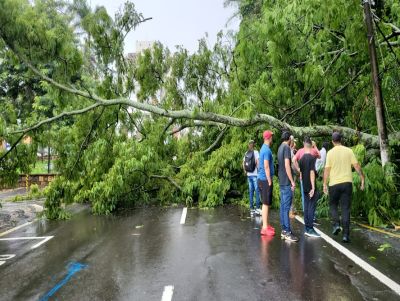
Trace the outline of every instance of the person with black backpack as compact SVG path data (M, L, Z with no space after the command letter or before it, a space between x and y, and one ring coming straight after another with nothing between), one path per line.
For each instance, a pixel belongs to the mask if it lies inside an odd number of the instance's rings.
M249 189L250 207L250 215L253 216L256 214L261 215L259 190L257 183L258 168L259 152L254 149L255 144L254 140L250 140L248 146L248 150L245 155L243 159L242 166L244 171L247 176ZM254 191L256 196L256 202L255 206L253 205Z

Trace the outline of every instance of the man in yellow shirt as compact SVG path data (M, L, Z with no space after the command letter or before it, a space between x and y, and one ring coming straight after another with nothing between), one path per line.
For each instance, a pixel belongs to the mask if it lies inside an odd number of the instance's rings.
M352 165L361 177L361 190L364 190L364 175L360 166L352 150L346 147L341 144L342 138L341 134L335 131L332 135L332 142L334 146L327 154L323 184L324 193L328 195L328 189L327 182L329 177L329 188L330 210L333 223L333 235L338 235L341 230L339 217L338 214L338 206L340 200L342 214L343 236L343 242L347 243L350 242L349 236L350 228L350 215L352 191Z

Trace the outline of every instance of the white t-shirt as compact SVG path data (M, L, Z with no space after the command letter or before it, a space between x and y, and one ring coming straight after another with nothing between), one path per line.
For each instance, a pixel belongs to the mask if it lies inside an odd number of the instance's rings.
M320 150L320 154L321 158L316 160L315 167L317 171L317 172L321 169L325 167L327 153L325 148L323 148Z
M254 150L254 156L256 163L256 167L254 171L255 172L247 172L247 176L257 176L258 174L258 165L257 163L259 159L259 152L256 150ZM245 157L243 157L243 162L245 159Z

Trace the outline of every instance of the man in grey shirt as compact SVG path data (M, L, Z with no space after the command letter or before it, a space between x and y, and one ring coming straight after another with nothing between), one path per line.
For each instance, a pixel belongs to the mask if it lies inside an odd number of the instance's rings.
M290 224L289 213L292 203L293 195L295 187L295 183L292 175L291 160L291 150L289 145L291 133L287 132L282 132L282 143L279 148L277 156L278 162L278 174L280 189L280 220L282 228L281 237L286 240L291 241L297 242L298 238L292 234Z

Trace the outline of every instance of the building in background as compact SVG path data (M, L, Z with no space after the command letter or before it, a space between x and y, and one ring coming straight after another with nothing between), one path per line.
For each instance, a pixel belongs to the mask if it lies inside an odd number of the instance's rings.
M136 51L133 53L129 53L126 58L134 63L136 61L140 54L144 52L145 50L153 48L157 41L137 41L135 47ZM154 97L147 100L151 105L158 106L162 100L166 95L166 91L162 88L161 88ZM172 137L176 139L180 139L188 134L189 130L188 127L178 131L180 125L175 125L172 129L173 134ZM142 134L137 129L133 131L128 131L125 133L128 137L133 138L140 140L143 139ZM143 119L149 118L151 114L143 113ZM131 113L135 110L131 108L128 108L128 112ZM136 97L136 95L131 96L134 100ZM165 143L168 143L168 139L166 139ZM138 122L139 125L142 122L138 121Z
M136 41L136 53L140 53L147 49L148 49L152 48L155 44L157 42L153 41Z
M7 151L11 149L11 144L5 140L1 139L0 140L0 151ZM25 136L22 141L22 143L27 144L32 144L32 137L28 136Z
M129 60L135 61L139 54L148 49L150 49L155 45L156 41L136 41L135 46L136 51L132 53L128 53L127 58Z

